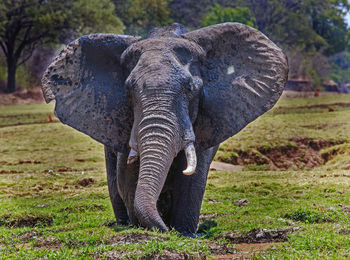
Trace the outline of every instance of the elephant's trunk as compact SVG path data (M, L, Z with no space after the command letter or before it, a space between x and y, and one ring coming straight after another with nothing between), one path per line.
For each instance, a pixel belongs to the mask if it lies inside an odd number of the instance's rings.
M168 230L160 216L157 209L157 201L165 182L171 164L177 152L175 146L179 137L176 134L177 127L175 125L171 115L160 115L159 110L154 116L144 117L139 126L139 145L140 167L139 176L135 196L134 206L136 215L142 225L148 228L156 228L164 232Z

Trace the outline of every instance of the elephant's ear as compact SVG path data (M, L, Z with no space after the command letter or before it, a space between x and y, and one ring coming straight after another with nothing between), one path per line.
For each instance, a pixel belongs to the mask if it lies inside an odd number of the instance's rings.
M204 149L218 144L238 132L249 123L270 109L278 100L286 83L288 72L288 65L287 58L280 49L261 32L248 26L237 23L225 23L207 27L182 35L186 39L193 41L200 45L206 53L206 57L201 65L201 71L203 82L203 89L199 112L194 128L197 142Z
M42 79L42 88L46 102L56 100L55 113L62 122L90 136L96 140L121 152L126 152L133 119L132 111L130 107L124 83L125 78L123 74L123 70L120 63L120 57L124 50L132 43L140 39L139 38L109 34L94 34L81 37L68 45L54 60L47 69Z

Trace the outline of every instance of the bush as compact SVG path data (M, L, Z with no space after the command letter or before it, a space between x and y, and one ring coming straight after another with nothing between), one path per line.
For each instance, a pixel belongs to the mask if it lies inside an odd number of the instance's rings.
M308 209L299 209L294 212L290 214L287 214L283 217L290 219L306 223L318 223L329 222L333 222L333 219L331 215L330 214L326 214L322 212L313 211Z
M224 8L219 5L220 4L215 4L215 6L210 8L210 12L205 15L201 22L201 26L205 27L206 26L222 23L227 22L237 22L248 25L255 28L254 24L256 20L255 19L252 15L249 9L245 7L228 8Z

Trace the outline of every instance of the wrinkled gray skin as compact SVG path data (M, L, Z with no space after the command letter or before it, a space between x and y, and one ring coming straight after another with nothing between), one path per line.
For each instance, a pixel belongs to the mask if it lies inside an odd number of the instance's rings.
M56 115L64 122L105 144L105 152L109 192L117 222L121 224L130 223L164 231L174 228L185 235L192 236L196 233L203 196L210 164L217 150L219 143L241 130L244 126L271 108L278 99L286 81L288 70L287 60L281 50L259 32L249 27L234 22L212 26L189 33L179 24L155 30L144 40L129 36L94 35L82 37L66 48L49 67L43 79L43 90L47 101L56 99ZM197 159L193 175L184 175L183 172L188 165L184 151L189 146L194 146ZM137 155L128 159L131 146Z

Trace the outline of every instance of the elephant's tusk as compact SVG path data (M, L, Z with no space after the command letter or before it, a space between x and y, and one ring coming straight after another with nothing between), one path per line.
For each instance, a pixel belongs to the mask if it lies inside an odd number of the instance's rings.
M135 150L131 148L129 155L128 154L127 164L131 164L135 162L138 158L138 154Z
M193 143L192 142L188 144L185 149L185 153L187 161L187 167L183 172L183 174L187 175L191 175L195 172L197 163L197 160L195 148Z

